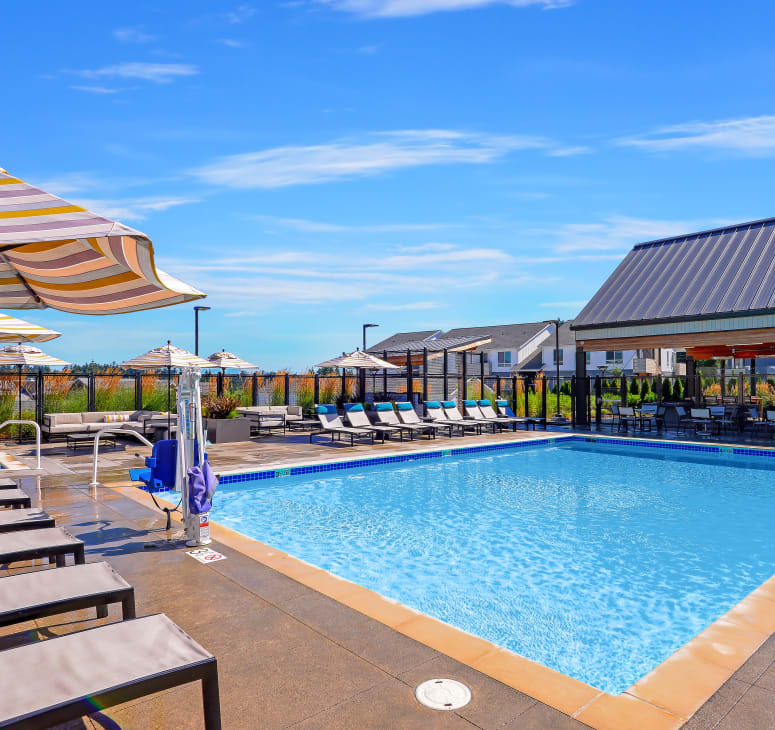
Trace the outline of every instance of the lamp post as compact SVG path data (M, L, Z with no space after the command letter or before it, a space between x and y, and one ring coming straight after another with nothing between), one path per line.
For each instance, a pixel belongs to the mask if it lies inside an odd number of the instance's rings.
M205 306L194 306L195 318L195 344L194 351L195 355L199 356L199 315L200 311L206 311L211 309L211 307Z
M365 353L366 349L366 332L367 328L378 327L378 324L368 323L362 324L362 345L363 345L362 349Z
M560 327L565 321L561 319L557 318L552 320L546 320L545 322L555 325L555 346L554 357L556 369L556 412L555 416L560 419L561 415L560 398L560 359L559 336L559 331Z

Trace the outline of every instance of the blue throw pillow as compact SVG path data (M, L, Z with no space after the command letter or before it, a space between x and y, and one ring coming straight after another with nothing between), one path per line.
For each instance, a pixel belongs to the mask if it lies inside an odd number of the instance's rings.
M396 404L398 410L408 411L409 410L413 410L413 407L411 403L405 402L400 402Z
M478 405L483 406L490 406L491 404L492 403L488 400L479 400L478 403Z
M445 408L454 408L456 407L456 403L452 400L447 400L449 401L444 401L440 404Z
M316 412L319 414L336 414L337 412L336 407L331 404L326 405L320 405L316 406Z
M393 407L391 403L376 403L375 406L376 411L392 411Z
M346 412L359 412L364 410L362 403L348 403L343 405Z
M432 409L436 409L441 408L441 403L437 401L426 401L424 404L426 408Z
M477 405L477 402L474 400L464 400L463 402L466 407L472 407Z
M508 402L505 400L497 400L496 403L496 405L500 407L504 407L508 405Z

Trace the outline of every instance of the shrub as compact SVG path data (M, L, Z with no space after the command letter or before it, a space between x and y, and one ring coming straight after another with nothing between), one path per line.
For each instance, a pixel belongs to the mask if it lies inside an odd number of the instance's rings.
M673 394L671 385L670 380L666 378L662 383L662 399L666 401L672 400Z
M651 394L651 389L648 378L644 378L641 384L640 391L641 399L644 400Z
M225 419L231 417L232 412L240 405L239 399L231 395L221 395L223 396L208 395L202 399L202 404L203 414L210 418L217 419Z
M640 387L637 379L633 378L630 383L629 390L630 395L640 395Z
M683 384L680 378L676 378L673 387L673 395L674 399L679 400L683 398L684 389Z

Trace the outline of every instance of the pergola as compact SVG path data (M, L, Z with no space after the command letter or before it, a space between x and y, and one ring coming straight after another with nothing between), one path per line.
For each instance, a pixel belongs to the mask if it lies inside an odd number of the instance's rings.
M756 357L775 355L775 218L771 218L643 243L635 246L584 308L571 326L575 333L577 386L580 396L587 397L585 353L590 351L662 348L686 348L687 397L696 398L694 361L719 358L751 358L754 373ZM586 422L586 408L579 408L578 423Z

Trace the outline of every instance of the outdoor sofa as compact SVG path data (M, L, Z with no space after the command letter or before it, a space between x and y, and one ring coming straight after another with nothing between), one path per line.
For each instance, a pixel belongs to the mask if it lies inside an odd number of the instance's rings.
M74 434L89 434L108 428L122 430L132 430L148 436L152 426L166 426L168 421L168 414L157 411L145 410L135 411L116 411L68 413L48 413L43 416L42 433L46 440L59 436L65 437ZM173 424L177 424L177 414L171 414L170 419Z
M236 408L237 413L248 418L251 423L251 429L259 433L265 428L268 432L272 429L281 429L285 431L286 427L295 422L301 422L303 418L302 406L297 405L267 405L263 406L248 406Z

